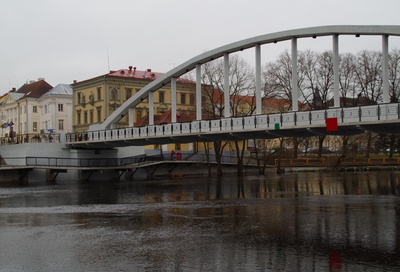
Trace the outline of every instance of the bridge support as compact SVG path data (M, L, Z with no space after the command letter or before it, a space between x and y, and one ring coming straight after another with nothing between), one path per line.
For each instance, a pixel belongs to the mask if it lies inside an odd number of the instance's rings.
M334 34L333 37L333 63L334 83L334 107L340 107L340 103L339 84L339 45L338 34Z
M148 96L149 110L149 125L154 125L154 92L149 92Z
M19 168L17 167L7 168L4 167L0 168L0 184L10 184L27 185L29 180L28 177L28 172L33 170L31 169L33 168L25 168L27 167Z
M229 55L230 54L226 53L224 55L224 111L224 117L228 118L229 116L230 118L230 99L229 92L230 88L229 83Z
M261 90L261 48L260 44L257 44L255 48L255 59L256 79L256 114L258 115L262 114L262 100L261 95L262 97Z
M176 78L174 77L172 78L171 79L171 121L172 123L176 123L177 122L176 111L177 104L176 97L176 90L177 92L176 83Z
M55 183L57 177L59 173L67 173L67 170L65 169L46 169L46 182L49 183Z
M382 35L382 60L383 80L383 94L382 99L383 97L383 103L388 103L390 102L389 91L389 81L388 62L388 35Z
M292 111L298 111L298 85L297 66L297 38L293 37L291 41L291 46L292 46L291 50L292 60L292 77L291 81L292 93Z
M202 106L201 99L202 101L201 90L201 66L202 65L198 64L196 66L196 120L202 120Z

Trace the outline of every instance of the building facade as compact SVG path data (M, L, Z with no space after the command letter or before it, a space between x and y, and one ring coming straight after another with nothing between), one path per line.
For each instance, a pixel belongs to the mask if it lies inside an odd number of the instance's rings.
M49 141L51 134L59 134L61 131L66 132L72 132L72 88L66 84L59 84L54 88L43 79L36 81L32 81L28 84L24 84L21 88L12 90L3 96L0 100L1 138L2 143L12 142L15 143Z
M131 66L127 69L123 69L116 71L110 71L110 73L90 79L72 83L73 93L73 130L76 132L83 132L87 130L90 125L102 123L107 117L134 94L152 81L163 75L162 73L153 72L151 69L139 70ZM184 112L195 112L195 83L184 79L177 79L177 110ZM171 106L171 101L170 86L166 85L154 93L154 110L155 114L162 114L168 111ZM121 118L116 127L122 127L133 126L133 124L149 113L149 104L146 98L145 100L134 108L133 120L129 120L129 114Z

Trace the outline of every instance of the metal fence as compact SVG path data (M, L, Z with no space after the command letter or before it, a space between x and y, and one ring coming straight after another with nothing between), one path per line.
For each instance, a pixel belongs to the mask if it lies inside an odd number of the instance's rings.
M131 164L138 164L147 162L152 161L161 161L164 159L162 155L151 156L141 155L139 156L135 156L124 158L73 158L39 157L26 157L26 166L31 166L54 167L114 167L123 166Z

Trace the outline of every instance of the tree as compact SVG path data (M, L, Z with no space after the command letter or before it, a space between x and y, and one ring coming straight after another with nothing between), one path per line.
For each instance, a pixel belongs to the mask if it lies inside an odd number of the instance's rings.
M356 59L354 55L349 53L340 55L339 68L339 92L342 99L341 103L341 107L354 106L357 104L359 96L356 93L357 88L356 87ZM348 97L352 98L349 103ZM354 99L355 96L357 96L357 99Z
M202 65L202 83L212 87L207 90L203 90L202 94L204 98L203 113L212 119L224 118L225 107L229 106L230 113L232 117L252 115L255 109L254 96L254 72L247 63L236 55L231 55L229 62L229 90L225 90L224 77L224 61L220 59ZM222 156L224 149L228 142L214 141L213 144L216 157L217 167L217 174L222 176ZM237 159L238 175L243 175L243 159L245 147L244 141L241 146L237 140L235 144ZM228 92L230 104L225 106L224 95Z

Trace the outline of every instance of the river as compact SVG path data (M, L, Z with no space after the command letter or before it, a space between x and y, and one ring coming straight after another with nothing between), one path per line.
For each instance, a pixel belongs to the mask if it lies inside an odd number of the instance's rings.
M400 172L380 172L344 173L320 172L288 173L281 175L212 178L200 177L111 182L88 182L76 181L60 182L54 185L34 183L24 187L0 187L0 271L221 271L400 271Z

